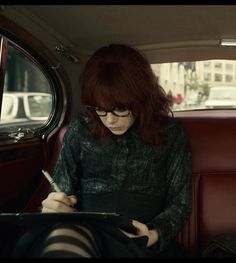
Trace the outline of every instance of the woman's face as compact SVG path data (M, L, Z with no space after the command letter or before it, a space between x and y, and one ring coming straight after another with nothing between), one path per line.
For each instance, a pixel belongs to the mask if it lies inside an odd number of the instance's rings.
M128 115L124 117L120 117L115 115L111 112L107 112L107 115L105 116L99 116L100 119L104 125L106 127L115 135L121 135L125 133L133 124L135 120L135 119L131 111L130 111Z

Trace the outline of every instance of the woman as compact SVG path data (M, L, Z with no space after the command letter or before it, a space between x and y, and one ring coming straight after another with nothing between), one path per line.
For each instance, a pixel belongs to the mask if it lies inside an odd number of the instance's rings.
M71 121L69 129L65 135L60 155L53 176L54 180L63 192L51 192L42 203L42 212L73 212L75 208L80 211L99 211L114 212L124 215L132 220L133 225L137 228L137 233L133 234L109 224L82 220L73 224L57 223L40 232L40 238L35 240L31 256L48 257L134 257L167 256L174 255L172 242L187 220L191 211L191 161L189 148L183 128L172 116L170 107L171 103L168 99L163 89L158 85L157 80L147 60L136 50L125 45L112 44L98 50L91 56L82 72L80 80L81 100L85 110L79 113L78 117Z

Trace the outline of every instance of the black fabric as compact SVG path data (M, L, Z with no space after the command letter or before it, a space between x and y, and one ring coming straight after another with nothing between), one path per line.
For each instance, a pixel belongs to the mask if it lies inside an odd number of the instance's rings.
M75 253L68 251L49 251L45 254L45 258L79 258L79 257L83 258L84 257L80 256L76 253Z
M216 236L209 241L206 247L203 251L202 256L205 257L221 257L219 258L231 257L236 258L236 235L231 234L227 233L223 233Z
M26 230L19 239L17 243L16 241L15 247L13 247L12 252L10 256L14 258L22 257L26 258L28 257L32 257L33 255L37 255L36 251L42 251L43 247L42 247L45 237L44 233L47 233L52 228L52 224L50 224L46 226L40 226L29 229Z
M19 239L25 231L18 226L17 224L5 223L1 223L0 226L0 237L1 235L0 242L0 257L4 258L9 257L11 256L12 250L12 249L16 244Z

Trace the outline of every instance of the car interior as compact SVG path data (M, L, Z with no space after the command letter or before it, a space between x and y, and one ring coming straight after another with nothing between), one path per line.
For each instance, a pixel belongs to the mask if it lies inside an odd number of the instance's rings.
M208 98L212 86L230 86L236 89L236 5L0 5L1 67L0 92L0 107L2 114L14 116L14 122L7 118L0 121L0 213L21 212L37 212L49 188L49 184L42 175L42 169L52 172L59 154L63 138L70 121L81 108L79 101L80 95L78 83L80 72L90 55L100 47L113 43L127 44L138 49L147 58L166 92L171 88L174 98L173 114L184 126L189 140L192 157L192 212L190 218L176 238L189 252L191 257L201 257L209 241L220 234L236 235L236 105L232 103L224 104L220 101L217 107L206 107L205 102ZM26 113L23 120L12 111L6 102L2 104L4 95L13 93L15 104L20 105L17 95L19 93L35 92L32 103L25 99L22 105ZM15 237L15 231L2 226L0 242L2 248L1 257L11 254L9 245ZM39 92L47 95L48 105L45 100L39 115L29 117L29 109L39 108L41 96ZM207 97L204 101L194 103L187 100L187 94L197 94L199 92ZM209 62L215 62L215 66L208 71ZM176 99L178 93L184 97L179 103ZM180 70L174 76L170 68ZM210 80L207 73L216 78ZM193 77L200 71L198 79ZM186 81L182 86L181 77ZM190 75L191 81L185 85ZM21 67L13 66L20 62ZM200 82L201 78L209 82Z

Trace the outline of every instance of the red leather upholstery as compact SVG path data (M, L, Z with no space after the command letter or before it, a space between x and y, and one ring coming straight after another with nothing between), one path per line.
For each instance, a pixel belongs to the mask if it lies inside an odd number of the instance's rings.
M189 221L178 236L178 240L190 251L192 255L199 255L209 239L220 233L236 233L236 137L236 121L232 118L220 118L216 119L202 118L180 118L181 121L185 127L187 134L189 138L192 155L192 171L193 193L193 208L191 217Z
M52 173L59 155L63 139L64 136L66 131L67 131L68 127L68 125L64 125L60 130L58 133L54 147L52 157L47 170L51 173Z
M199 187L199 192L201 193L199 196L198 214L199 234L199 240L203 241L201 245L204 246L205 241L214 236L218 233L232 233L236 234L236 174L229 174L226 173L222 174L213 174L201 177Z
M42 179L42 181L38 188L35 192L32 197L29 201L24 210L24 212L34 212L38 210L38 209L41 205L41 201L46 198L47 194L48 196L48 191L50 186L48 181L46 179ZM64 135L68 127L68 125L64 125L59 131L55 142L54 147L52 154L51 160L48 167L44 168L45 169L50 172L51 174L56 163L57 159L59 155L62 142Z
M227 232L236 234L236 121L232 118L227 119L221 118L216 119L202 118L179 118L185 128L189 139L192 156L192 170L193 204L192 213L190 219L179 234L178 239L190 252L194 256L198 256L208 240L219 233ZM63 137L68 126L64 126L57 135L57 139L55 144L52 158L48 170L52 171L58 157ZM29 203L28 208L34 210L42 200L42 193L48 189L48 183L44 181Z

